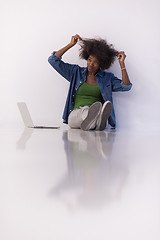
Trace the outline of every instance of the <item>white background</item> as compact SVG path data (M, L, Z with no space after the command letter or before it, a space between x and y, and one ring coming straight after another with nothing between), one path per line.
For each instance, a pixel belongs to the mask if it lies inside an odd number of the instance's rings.
M45 240L60 240L64 239L71 240L87 239L134 240L160 240L160 224L160 193L159 189L160 175L159 121L160 117L159 71L160 67L159 46L160 40L159 27L160 0L130 0L102 0L96 1L84 0L78 1L66 0L0 0L0 163L0 240ZM126 65L130 79L134 86L130 92L114 93L114 101L119 131L84 132L72 129L65 131L35 130L26 128L22 133L23 123L16 105L16 101L26 101L35 123L60 124L69 85L48 63L48 58L54 50L58 50L69 42L72 35L77 33L86 38L95 37L105 38L119 50L124 50L127 56ZM68 62L86 66L86 62L79 59L79 46L77 45L65 54L63 59ZM116 76L121 77L121 73L118 61L110 69Z
M35 124L44 122L48 124L58 123L62 123L62 115L69 85L69 83L58 74L48 63L48 58L54 50L57 50L69 43L71 36L77 33L83 37L81 38L100 37L105 38L108 42L113 44L116 49L125 51L127 56L126 61L126 66L130 79L133 84L132 90L128 92L114 94L114 102L117 120L117 124L119 128L145 130L147 129L156 130L160 129L159 124L160 113L159 108L160 99L159 88L159 75L160 59L159 55L160 49L159 44L160 40L159 21L160 4L158 0L140 0L130 1L124 0L100 1L87 0L75 1L71 0L65 1L43 0L9 0L5 1L1 0L0 3L0 104L0 121L1 126L23 126L16 104L19 101L26 101ZM86 66L86 62L79 59L79 46L77 45L63 56L63 60L72 63L80 64L82 66ZM109 71L111 71L117 76L121 78L121 73L118 61L116 61Z

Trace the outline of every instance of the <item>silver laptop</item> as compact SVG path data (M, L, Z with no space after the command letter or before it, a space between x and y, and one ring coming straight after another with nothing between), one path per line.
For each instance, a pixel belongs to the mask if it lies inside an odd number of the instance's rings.
M17 105L21 114L21 116L23 120L25 126L29 128L38 128L53 129L57 129L61 127L56 126L52 127L54 126L50 127L52 126L34 126L33 122L30 115L29 111L25 102L18 102Z

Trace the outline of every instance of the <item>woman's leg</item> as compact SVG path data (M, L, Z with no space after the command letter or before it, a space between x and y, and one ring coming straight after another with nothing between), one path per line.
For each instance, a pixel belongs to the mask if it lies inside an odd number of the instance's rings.
M101 112L102 106L101 102L97 102L93 103L90 107L88 111L88 115L87 116L84 120L81 125L81 129L85 131L88 130L95 129L96 127L96 123L99 116Z
M112 103L109 101L107 101L103 104L101 112L97 120L96 126L96 130L101 130L101 131L105 129L106 127L107 121L112 111Z
M94 102L90 107L86 106L79 108L81 109L76 109L71 112L68 119L68 125L72 128L80 128L85 131L95 129L97 124L97 120L101 112L102 106L101 102Z
M68 125L72 128L80 128L82 123L86 118L88 114L89 107L88 106L84 106L84 107L79 108L81 109L76 109L71 112L68 119Z

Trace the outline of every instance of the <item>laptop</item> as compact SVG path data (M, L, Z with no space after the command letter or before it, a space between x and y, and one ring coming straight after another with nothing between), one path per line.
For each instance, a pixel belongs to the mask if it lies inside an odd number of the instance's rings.
M27 106L25 102L18 102L17 105L18 107L22 118L25 126L29 128L33 128L48 129L58 129L61 127L55 126L34 126L32 119Z

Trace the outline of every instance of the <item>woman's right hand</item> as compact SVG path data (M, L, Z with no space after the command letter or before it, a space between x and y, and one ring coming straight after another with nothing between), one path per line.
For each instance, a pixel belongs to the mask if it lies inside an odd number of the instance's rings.
M73 35L71 39L70 45L73 46L77 44L78 40L82 40L82 39L77 33L74 37Z

